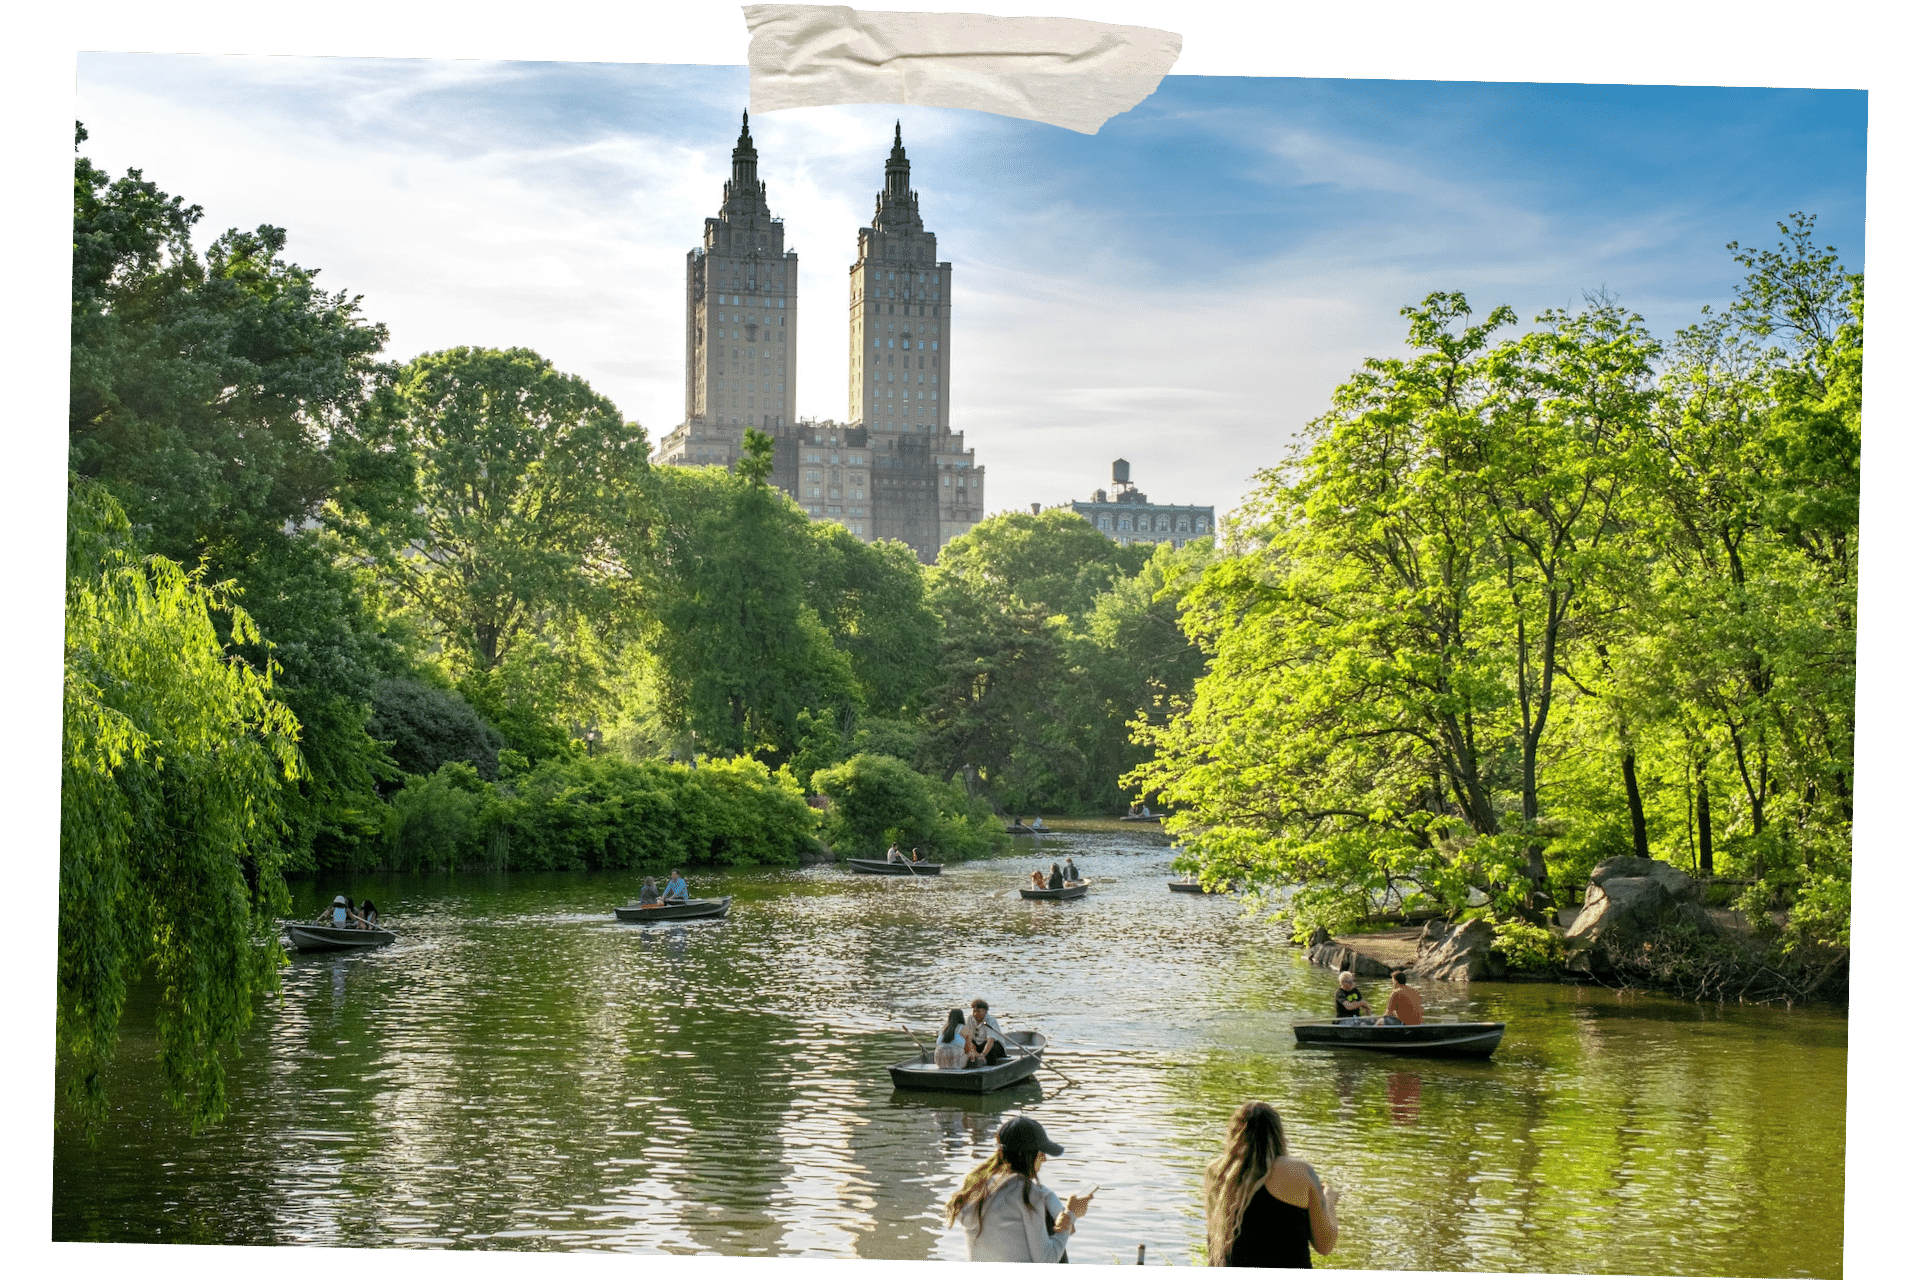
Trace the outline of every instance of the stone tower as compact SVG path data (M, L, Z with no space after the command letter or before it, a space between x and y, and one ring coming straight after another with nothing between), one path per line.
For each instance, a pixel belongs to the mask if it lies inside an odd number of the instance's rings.
M856 259L849 273L849 421L864 426L872 454L872 536L896 538L909 544L923 561L932 562L940 546L980 521L984 499L984 473L951 425L951 263L939 261L936 235L924 227L898 122L871 224L858 230Z
M795 422L798 254L784 247L784 223L770 212L764 183L757 178L757 155L744 111L741 132L732 154L732 177L725 183L719 215L705 220L702 244L688 253L686 273L686 419L662 440L658 460L669 463L731 465L740 455L743 435L748 426L770 432Z

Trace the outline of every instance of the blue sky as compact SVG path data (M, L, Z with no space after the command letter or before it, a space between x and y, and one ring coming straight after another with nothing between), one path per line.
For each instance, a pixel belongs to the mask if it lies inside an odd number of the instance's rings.
M954 418L988 470L989 511L1085 496L1121 455L1154 499L1231 507L1363 358L1400 349L1399 308L1434 290L1463 289L1481 312L1505 302L1527 317L1605 286L1663 335L1728 297L1740 276L1725 242L1772 244L1776 220L1806 209L1849 266L1863 268L1867 95L1833 91L1172 76L1153 97L1090 137L1035 123L939 108L837 107L767 114L753 125L770 200L802 258L800 412L844 418L846 269L900 117L927 221L955 269ZM290 228L290 253L390 326L395 357L462 343L529 346L590 381L658 436L682 416L682 262L718 200L747 87L744 67L89 54L80 60L76 113L93 133L86 152L114 171L130 166L207 209L205 234L266 221Z

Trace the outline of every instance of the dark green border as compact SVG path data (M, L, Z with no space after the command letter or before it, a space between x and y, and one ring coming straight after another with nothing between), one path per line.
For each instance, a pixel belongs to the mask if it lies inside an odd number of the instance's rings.
M92 4L12 10L0 70L6 200L0 202L0 318L8 466L0 471L0 534L11 613L0 635L0 806L11 834L0 1024L14 1032L0 1074L0 1254L18 1274L260 1274L315 1276L343 1265L379 1274L600 1274L637 1263L560 1255L50 1244L54 911L58 873L61 447L74 52L91 50L746 63L747 37L737 6L714 0L548 0L535 6L498 1L348 0L303 6L199 0L170 5L94 0ZM1875 297L1902 297L1914 270L1916 97L1914 5L1866 0L1821 7L1772 1L1626 0L1582 6L1479 0L1451 4L1134 0L968 4L865 0L860 9L1062 14L1170 29L1188 38L1179 74L1654 84L1788 84L1872 89L1869 226ZM1850 1067L1846 1268L1854 1277L1911 1274L1905 1239L1914 1102L1898 1089L1909 1047L1895 966L1910 821L1899 816L1910 753L1902 726L1920 722L1910 675L1920 506L1898 497L1915 473L1920 447L1891 373L1911 362L1897 354L1869 365L1864 500L1860 706L1857 918L1860 1037ZM648 1274L765 1274L759 1259L644 1259ZM1911 309L1884 307L1874 320L1874 352L1920 350ZM781 1277L825 1276L843 1264L780 1261ZM927 1275L926 1263L865 1263L859 1274Z

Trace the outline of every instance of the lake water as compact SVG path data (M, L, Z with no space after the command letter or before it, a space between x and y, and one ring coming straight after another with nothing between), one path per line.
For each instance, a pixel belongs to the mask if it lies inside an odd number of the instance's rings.
M1288 1023L1326 1017L1334 980L1231 899L1168 893L1170 851L1156 830L1052 835L1012 856L914 880L853 876L836 866L696 875L696 895L734 894L727 920L630 927L610 918L638 877L602 875L371 877L295 888L303 915L340 889L375 898L400 941L374 953L296 958L232 1064L230 1117L196 1137L159 1100L148 1010L135 1008L112 1086L116 1109L96 1148L64 1126L55 1143L54 1239L962 1259L963 1242L941 1223L940 1206L1010 1114L1031 1113L1068 1149L1043 1175L1056 1192L1102 1187L1071 1246L1072 1261L1190 1265L1204 1236L1199 1180L1236 1105L1260 1097L1282 1110L1292 1147L1343 1190L1340 1245L1324 1266L1718 1275L1841 1275L1846 1018L1836 1009L1720 1008L1550 984L1427 984L1429 1017L1506 1020L1508 1036L1491 1062L1447 1062L1295 1049ZM930 1040L946 1010L983 995L1008 1029L1041 1029L1062 1072L982 1100L894 1092L884 1068L914 1052L901 1022ZM1012 890L1027 869L1071 852L1095 888L1080 902L1024 902Z

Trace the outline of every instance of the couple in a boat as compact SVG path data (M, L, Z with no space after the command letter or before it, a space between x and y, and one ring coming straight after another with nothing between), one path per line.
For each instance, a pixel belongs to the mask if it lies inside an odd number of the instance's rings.
M924 861L919 849L915 846L911 852L911 857L902 854L896 842L887 850L886 861L890 863L905 863L918 864Z
M946 1024L940 1033L934 1051L934 1065L940 1069L961 1069L993 1065L1009 1057L1005 1034L991 1013L985 999L976 999L972 1004L970 1014L964 1016L959 1009L950 1010Z
M370 899L364 901L358 909L354 908L350 899L344 894L335 897L330 906L323 908L316 921L337 928L378 929L378 913Z
M1407 984L1405 970L1395 970L1390 974L1393 986L1384 1015L1377 1018L1371 1016L1372 1008L1357 987L1352 971L1342 971L1339 975L1339 986L1336 992L1336 1021L1362 1025L1420 1025L1423 1021L1423 1005L1418 992Z
M664 892L656 886L651 876L647 877L640 891L638 903L642 906L659 906L675 903L684 903L690 900L689 886L683 877L680 869L676 868L671 871Z

